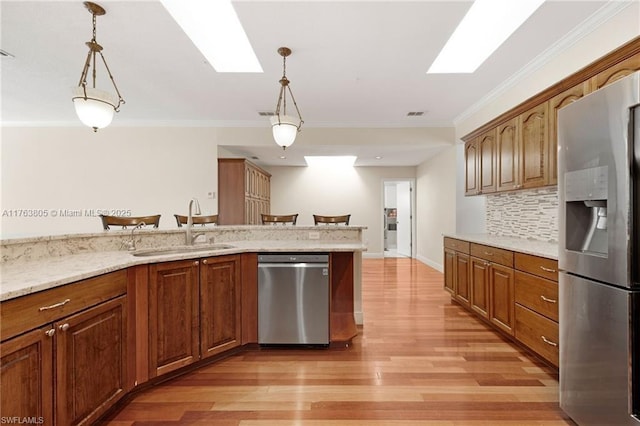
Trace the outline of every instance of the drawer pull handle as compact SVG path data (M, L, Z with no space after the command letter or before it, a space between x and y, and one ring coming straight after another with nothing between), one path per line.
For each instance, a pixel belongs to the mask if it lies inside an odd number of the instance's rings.
M541 336L541 339L547 344L556 347L558 346L558 344L546 338L545 336Z
M70 299L67 299L63 301L49 306L41 307L39 309L40 312L56 308L63 306L71 301Z
M46 331L45 330L45 335L49 337L53 337L55 333L55 329L51 328L53 329L50 329Z
M540 266L540 270L541 269L546 272L555 273L557 272L557 270L549 268L543 267L545 266Z
M490 252L485 251L484 250L484 254L488 256L492 256L495 254Z
M550 303L557 303L557 300L547 298L543 295L541 295L540 298L542 301Z

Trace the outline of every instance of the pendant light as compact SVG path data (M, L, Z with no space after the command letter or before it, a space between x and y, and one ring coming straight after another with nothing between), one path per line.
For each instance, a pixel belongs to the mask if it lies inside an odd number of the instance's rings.
M109 125L113 118L114 112L118 112L120 105L125 103L118 89L104 57L102 52L103 48L96 40L96 17L104 15L107 12L99 5L88 1L83 3L92 15L93 32L91 41L85 43L89 49L83 68L78 86L74 89L74 93L72 98L77 115L82 123L92 128L96 132L99 128L103 128ZM103 64L116 92L117 98L110 93L96 88L96 79L97 71L96 54L99 54ZM87 77L91 68L91 74L92 84L88 88L87 81Z
M300 129L304 121L303 121L289 84L290 83L286 76L286 59L291 53L291 49L284 47L279 47L278 52L283 58L283 75L279 82L281 85L275 115L270 119L272 126L273 137L276 143L284 149L294 143L296 136ZM289 115L287 115L287 92L288 92L297 113L297 117Z

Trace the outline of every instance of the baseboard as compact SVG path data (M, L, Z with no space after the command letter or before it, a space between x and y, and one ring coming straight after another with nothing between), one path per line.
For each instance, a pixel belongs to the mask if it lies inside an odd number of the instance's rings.
M431 260L423 256L417 255L417 260L438 271L442 273L444 273L444 268L442 264L434 262Z

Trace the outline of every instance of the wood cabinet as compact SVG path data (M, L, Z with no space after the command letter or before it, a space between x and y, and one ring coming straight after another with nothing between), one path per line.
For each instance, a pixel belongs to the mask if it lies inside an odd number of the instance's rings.
M520 188L520 142L519 144L520 136L518 120L515 118L497 127L496 134L496 191L506 191Z
M508 334L513 335L514 319L514 284L513 261L513 252L489 246L471 243L470 248L471 252L472 278L471 282L472 294L471 307L482 317L487 319L495 326L501 329Z
M470 268L471 268L469 255L470 245L468 242L445 237L444 241L445 273L445 290L449 291L456 300L461 304L465 306L470 306Z
M154 264L149 267L149 334L149 377L155 377L192 363L199 359L199 281L198 272L199 261L195 260L179 261Z
M491 193L496 191L496 132L494 128L480 136L478 140L479 154L479 165L480 187L480 192L483 194Z
M219 225L248 224L261 224L261 214L270 214L270 174L249 161L245 159L237 159L219 158L218 163L218 190L219 196L218 207Z
M34 417L49 425L91 424L128 391L127 344L127 274L125 270L112 273L3 302L1 311L2 323L2 354L0 379L2 388L1 409L3 416Z
M531 350L554 366L558 367L558 306L557 261L550 259L448 237L444 237L445 270L444 274L445 289L464 307L510 338ZM465 298L460 298L460 287L468 283L470 297L465 304ZM464 266L460 269L456 266L456 262Z
M462 138L465 143L465 195L474 195L528 188L535 188L557 184L557 110L587 94L614 82L640 69L640 36L518 105L475 130ZM488 157L492 146L485 137L495 131L495 147L493 151L493 158ZM493 172L495 176L495 183L490 179ZM484 145L480 142L484 138Z
M476 195L480 193L479 180L479 157L478 140L474 139L465 143L465 163L464 161L465 169L465 195Z
M520 141L521 179L522 188L532 188L544 186L547 182L547 177L549 170L548 152L549 148L548 127L548 103L546 102L523 113L519 118L519 123L521 135Z
M516 323L515 338L555 366L559 366L559 337L558 314L558 282L557 261L520 253L516 253L515 264L516 269L515 282L515 307Z
M202 359L241 345L242 326L241 319L241 303L240 256L226 256L203 259L200 266L200 352Z
M148 295L149 317L148 325L149 333L149 377L155 377L178 369L202 359L241 345L241 306L240 255L231 255L195 260L176 261L154 264L149 267L149 290Z
M34 417L42 420L41 424L48 425L53 425L53 396L52 392L53 380L53 338L49 334L56 331L50 326L40 328L1 343L0 348L1 357L0 366L0 386L2 390L0 394L0 404L2 415L8 417Z

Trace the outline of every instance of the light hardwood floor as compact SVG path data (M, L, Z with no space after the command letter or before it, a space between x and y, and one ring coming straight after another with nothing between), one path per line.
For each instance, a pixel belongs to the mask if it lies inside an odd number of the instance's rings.
M261 349L234 356L141 393L105 424L116 426L133 425L229 425L255 426L278 425L422 425L478 425L573 425L559 408L557 375L544 364L491 330L453 302L442 288L444 275L415 260L387 258L363 260L363 305L365 325L351 347L345 350L303 349Z

